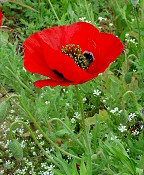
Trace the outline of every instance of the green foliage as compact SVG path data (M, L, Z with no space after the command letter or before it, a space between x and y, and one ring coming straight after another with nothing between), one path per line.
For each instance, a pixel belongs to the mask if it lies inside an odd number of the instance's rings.
M2 102L0 105L0 121L4 121L0 127L0 153L2 162L0 162L0 170L4 170L3 174L20 174L26 167L25 174L43 174L47 171L59 175L92 175L101 174L110 175L115 174L130 175L128 174L142 175L144 170L144 130L144 66L144 26L144 1L139 1L113 0L108 2L103 0L89 0L85 1L81 0L51 0L54 10L54 12L48 0L39 0L35 1L25 0L24 2L26 6L16 3L6 2L1 5L5 16L3 26L0 30L0 84L3 86L0 89L0 97ZM74 86L66 87L46 87L42 89L36 89L32 83L39 79L44 79L39 75L34 75L24 69L23 60L23 42L33 33L52 26L59 25L68 25L77 21L82 21L81 17L85 17L84 21L91 21L95 26L100 27L102 32L114 33L120 37L125 46L124 52L104 73L99 75L96 79L81 85L80 92L83 100L85 119L89 140L91 140L92 162L92 173L88 157L85 153L86 145L82 129L80 116L79 103ZM81 158L81 160L77 160L64 154L52 147L40 133L40 132L29 118L28 114L16 99L11 101L11 110L9 105L3 98L11 93L20 95L25 105L46 134L59 146L66 151ZM42 146L48 153L58 164L52 168L52 164L36 144L35 144L31 135L24 126L17 125L13 131L15 135L22 144L15 140L10 143L10 152L7 146L9 142L9 133L10 123L20 119L25 121L34 132L36 137ZM73 134L71 134L61 122L49 121L54 118L58 118L65 123ZM6 169L7 161L12 162ZM99 17L107 18L100 22ZM29 9L28 6L36 10ZM112 22L113 26L108 25ZM5 89L6 93L1 89ZM80 144L75 140L79 140ZM21 161L21 164L16 162Z

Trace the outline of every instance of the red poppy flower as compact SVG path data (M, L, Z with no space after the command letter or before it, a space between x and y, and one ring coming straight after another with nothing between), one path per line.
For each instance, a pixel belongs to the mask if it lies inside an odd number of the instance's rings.
M113 62L120 54L123 50L123 45L119 38L118 38L112 34L103 33L99 31L96 27L91 24L84 22L78 22L69 26L51 27L53 28L43 30L32 35L24 42L24 65L27 70L33 73L37 73L50 78L48 79L35 81L35 87L41 88L44 86L56 86L58 85L65 86L81 84L90 80L98 76L99 73L104 72L111 62Z
M0 7L0 28L2 25L2 20L4 16L2 12L2 9Z

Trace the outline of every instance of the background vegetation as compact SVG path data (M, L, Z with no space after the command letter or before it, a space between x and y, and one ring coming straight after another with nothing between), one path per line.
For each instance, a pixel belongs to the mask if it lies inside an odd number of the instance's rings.
M64 125L59 121L51 120L57 118L67 125L77 139L82 143L84 138L81 134L80 115L80 111L76 92L74 86L66 87L46 87L42 89L36 89L33 84L41 75L34 75L26 71L23 66L23 48L22 44L32 33L57 25L68 25L77 21L86 21L90 22L104 32L113 33L119 37L125 45L125 49L121 56L104 73L99 75L97 79L86 83L79 87L83 102L85 114L85 121L89 131L89 139L91 140L92 158L93 164L92 175L109 175L140 175L144 174L144 109L144 24L144 1L132 0L86 0L53 0L51 3L47 0L36 0L34 1L27 0L23 1L12 1L6 2L0 5L3 9L4 17L3 25L0 29L0 119L1 123L0 128L0 174L19 175L30 174L35 175L39 174L46 175L79 175L88 175L89 169L87 165L87 157L83 150ZM82 158L81 161L64 154L46 140L29 116L25 108L32 114L41 127L45 134L49 136L56 144L66 151ZM31 134L24 124L17 123L18 119L24 121L32 130L40 145L38 146ZM10 127L13 122L17 122L12 129L14 139L11 143ZM12 94L17 98L11 98L9 106L6 101ZM20 96L25 107L21 104L16 95ZM40 146L44 148L45 152L40 149Z

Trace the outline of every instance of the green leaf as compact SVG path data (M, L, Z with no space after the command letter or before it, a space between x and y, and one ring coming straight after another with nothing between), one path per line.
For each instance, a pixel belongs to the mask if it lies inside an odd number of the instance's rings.
M15 139L16 140L11 141L9 145L9 147L12 153L16 160L17 159L19 161L21 161L23 157L23 150L19 142Z
M56 132L55 134L60 137L64 136L65 135L69 135L69 131L68 133L67 129L63 128L65 129L62 129Z
M0 105L0 123L2 123L4 121L8 114L9 113L10 105L7 101L3 101Z
M82 160L80 167L80 175L87 175L87 171L86 166L84 160Z

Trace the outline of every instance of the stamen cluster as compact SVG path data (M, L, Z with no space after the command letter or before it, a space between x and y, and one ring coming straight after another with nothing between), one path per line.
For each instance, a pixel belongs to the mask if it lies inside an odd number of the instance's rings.
M68 45L62 47L62 53L64 53L74 59L75 63L80 67L85 70L88 69L89 65L89 63L86 57L83 55L82 50L79 45L72 44L68 44Z

